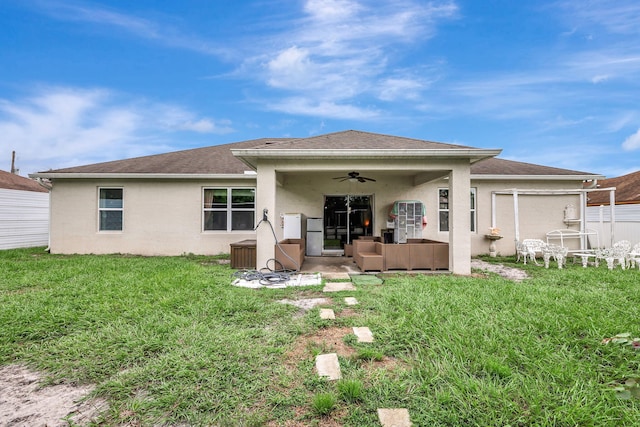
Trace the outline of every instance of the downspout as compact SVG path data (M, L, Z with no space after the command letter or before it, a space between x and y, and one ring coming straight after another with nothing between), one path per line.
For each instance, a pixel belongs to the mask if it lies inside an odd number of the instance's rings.
M514 190L513 193L514 212L515 228L515 238L516 242L520 240L519 231L519 215L518 198L518 194L517 190Z

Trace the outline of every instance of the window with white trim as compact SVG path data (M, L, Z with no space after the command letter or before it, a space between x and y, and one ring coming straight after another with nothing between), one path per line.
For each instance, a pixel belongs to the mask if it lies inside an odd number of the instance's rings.
M99 231L123 231L123 188L99 188Z
M223 231L252 230L255 226L255 188L204 188L203 193L203 231Z
M438 191L438 215L439 231L444 232L449 232L449 213L450 211L449 188L440 188ZM470 231L475 233L476 229L477 207L476 202L477 188L471 188L470 195Z

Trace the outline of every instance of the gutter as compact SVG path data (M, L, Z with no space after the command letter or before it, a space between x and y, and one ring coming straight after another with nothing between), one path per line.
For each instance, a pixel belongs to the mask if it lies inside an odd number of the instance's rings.
M546 180L561 180L574 181L578 180L583 181L597 181L597 179L604 178L602 175L520 175L498 174L471 174L470 176L471 180L505 180L505 179L517 181Z
M73 172L69 173L59 172L37 172L39 173L29 174L30 177L35 178L62 179L167 179L190 180L215 179L230 179L255 180L257 176L255 173L233 174L181 174L159 173L85 173Z

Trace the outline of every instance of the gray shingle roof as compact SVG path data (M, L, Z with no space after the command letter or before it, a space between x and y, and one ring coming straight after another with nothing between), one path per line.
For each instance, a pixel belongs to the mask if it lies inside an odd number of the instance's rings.
M406 150L413 149L423 150L436 149L472 149L473 147L394 136L353 130L345 131L304 138L294 139L279 142L261 147L267 149L298 149L302 150L317 149L342 150L367 150L390 149Z
M83 173L92 174L99 173L168 174L243 174L248 168L244 163L231 154L231 148L253 148L272 143L277 140L264 138L256 140L205 147L161 154L80 166L47 171L46 173Z
M265 138L154 155L47 171L41 173L123 174L243 174L249 168L245 163L232 154L231 149L306 150L320 149L327 150L381 150L385 149L408 150L467 150L473 147L394 136L351 130L304 138ZM471 174L482 175L594 175L592 174L494 158L490 158L474 163L471 168Z
M564 169L547 166L495 158L485 159L471 165L471 173L475 175L534 175L571 175L595 175L591 173Z

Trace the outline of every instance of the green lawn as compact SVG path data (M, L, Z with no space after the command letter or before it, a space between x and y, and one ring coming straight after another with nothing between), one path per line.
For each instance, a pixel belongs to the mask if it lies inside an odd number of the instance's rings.
M318 307L301 315L299 309L278 300L324 296L319 287L256 291L230 286L233 270L204 257L63 256L47 254L41 249L0 251L0 365L23 364L45 373L51 383L97 384L96 394L107 399L110 409L102 416L101 425L206 425L241 426L314 425L377 426L377 407L406 407L415 426L459 425L484 426L631 426L640 424L640 401L615 392L615 387L640 375L640 354L629 345L601 342L622 332L640 337L640 270L607 270L605 266L583 269L579 263L562 270L526 265L531 278L518 284L492 274L471 277L399 275L385 278L384 285L360 284L356 292L331 294L337 321L318 321ZM344 381L337 383L318 379L314 372L314 355L337 348ZM375 337L374 344L357 344L354 335L339 336L353 326L369 326ZM343 296L355 296L361 304L352 308L344 306ZM486 259L514 266L514 258Z

